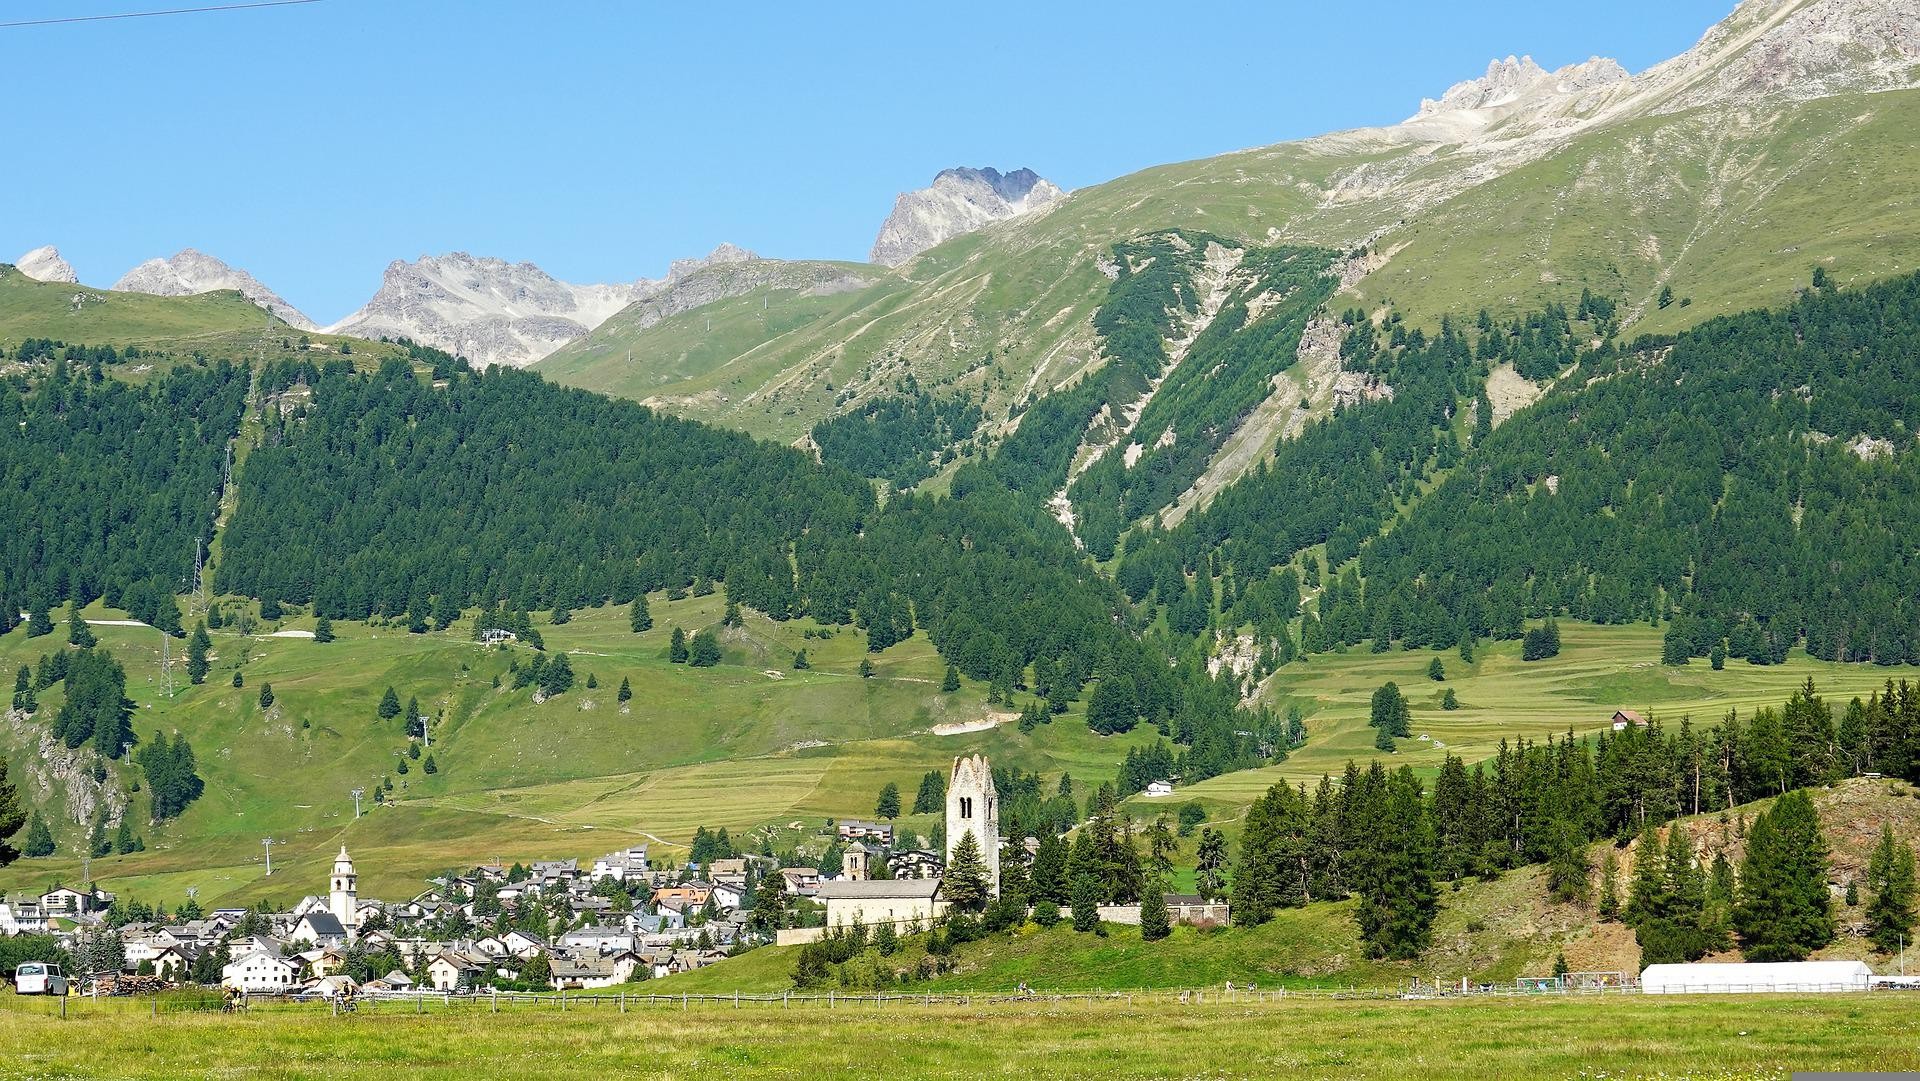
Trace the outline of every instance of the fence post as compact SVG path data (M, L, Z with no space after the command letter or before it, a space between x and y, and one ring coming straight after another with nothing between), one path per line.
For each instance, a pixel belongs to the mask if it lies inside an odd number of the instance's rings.
M621 992L619 996L619 1012L623 1015L626 1011L625 993Z
M683 1013L688 1007L688 994L683 991L682 998Z
M733 1006L736 1011L739 1007L739 993L737 989L733 992Z

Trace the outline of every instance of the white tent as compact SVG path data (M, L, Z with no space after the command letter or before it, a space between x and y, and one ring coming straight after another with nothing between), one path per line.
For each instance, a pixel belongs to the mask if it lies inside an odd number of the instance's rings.
M1646 967L1641 976L1642 991L1649 994L1715 993L1831 992L1868 990L1872 973L1865 963L1857 961L1805 961L1807 962L1658 964Z

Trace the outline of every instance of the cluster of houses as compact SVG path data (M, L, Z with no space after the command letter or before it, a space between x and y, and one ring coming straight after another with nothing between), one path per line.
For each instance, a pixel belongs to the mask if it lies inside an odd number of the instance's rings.
M204 954L221 958L220 979L227 986L255 993L318 994L473 990L502 980L590 990L696 969L770 936L749 917L748 899L768 890L819 904L822 925L776 931L780 943L814 941L833 926L930 926L948 908L942 889L945 871L965 837L972 837L990 895L999 893L1001 856L998 796L987 759L975 754L955 759L947 789L945 851L893 850L893 826L856 820L838 821L835 833L846 844L837 875L753 855L720 859L674 872L651 865L645 845L610 852L584 867L575 859L536 861L526 867L483 863L401 904L360 898L354 862L343 846L333 866L327 895L310 895L284 913L263 914L236 907L173 923L129 923L118 928L127 971L185 980L194 973L211 980ZM72 942L103 924L114 897L94 888L59 887L37 897L0 902L0 934L64 933ZM565 929L550 940L524 930L476 931L463 937L429 937L420 928L487 928L489 915L535 901ZM1225 904L1170 895L1175 921L1226 923ZM408 958L411 972L396 970L356 983L347 970L355 967L356 954ZM1129 911L1102 909L1103 919L1137 923L1137 905Z
M225 950L220 982L253 993L319 994L430 990L452 992L488 986L498 979L526 980L530 962L545 961L547 982L560 989L599 988L696 969L726 956L730 947L751 938L742 901L748 891L749 858L713 861L693 880L652 868L644 845L607 854L583 868L578 860L538 861L518 871L496 864L480 865L402 904L360 898L354 862L343 846L333 866L328 894L307 896L289 910L264 916L241 908L217 909L199 918L168 923L134 922L117 927L127 970L185 981L203 954ZM36 897L0 901L0 934L55 934L76 950L83 936L101 929L115 896L95 888L57 887ZM395 928L428 926L456 912L467 926L484 926L475 899L485 893L505 905L528 898L570 914L569 929L549 940L520 929L439 940ZM389 951L415 960L413 975L397 970L359 984L345 973L353 950L376 955ZM646 902L622 914L595 885L610 878ZM817 872L791 868L768 885L798 891L817 885Z

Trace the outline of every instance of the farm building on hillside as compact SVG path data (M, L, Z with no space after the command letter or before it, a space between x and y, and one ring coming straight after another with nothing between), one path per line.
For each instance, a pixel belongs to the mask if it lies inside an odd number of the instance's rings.
M1807 961L1803 962L1658 964L1646 967L1641 976L1642 991L1649 994L1815 992L1866 991L1873 975L1865 963L1857 961Z
M1611 719L1611 727L1613 731L1619 732L1631 727L1646 727L1648 723L1645 717L1637 711L1625 709L1619 709L1614 712Z

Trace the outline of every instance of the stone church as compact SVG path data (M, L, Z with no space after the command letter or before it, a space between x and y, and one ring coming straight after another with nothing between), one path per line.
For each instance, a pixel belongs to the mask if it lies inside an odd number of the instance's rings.
M870 876L871 861L878 855L856 841L845 853L841 877L821 885L816 896L827 904L828 927L860 923L870 926L885 922L929 924L945 912L940 879L873 880ZM999 800L987 758L975 753L954 759L947 788L945 823L946 843L944 858L950 864L962 837L972 833L985 864L991 894L998 897L1000 882Z

